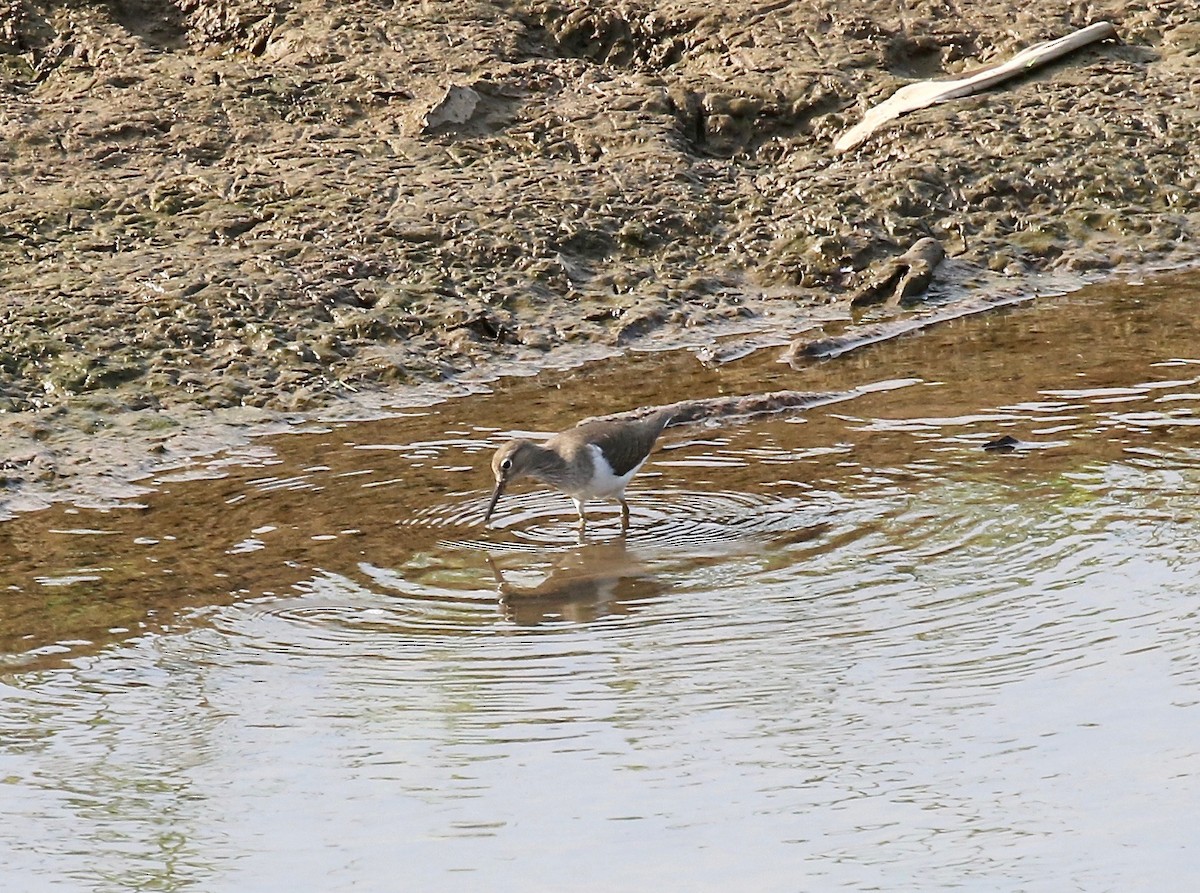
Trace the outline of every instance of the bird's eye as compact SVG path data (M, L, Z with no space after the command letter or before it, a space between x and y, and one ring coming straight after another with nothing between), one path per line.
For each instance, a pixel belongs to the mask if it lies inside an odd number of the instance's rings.
M511 469L512 465L512 460L509 458L505 458L500 464L501 470L507 471Z

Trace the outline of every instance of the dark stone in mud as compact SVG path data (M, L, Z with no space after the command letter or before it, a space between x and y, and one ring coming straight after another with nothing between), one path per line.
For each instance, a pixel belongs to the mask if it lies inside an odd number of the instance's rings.
M1021 441L1010 435L1004 435L1004 436L986 443L982 447L984 451L1004 453L1015 451L1020 446Z
M925 292L932 281L934 272L945 256L944 247L936 240L929 237L919 240L900 256L881 264L869 271L865 282L856 289L851 299L852 307L861 307L883 302L890 306L894 306Z

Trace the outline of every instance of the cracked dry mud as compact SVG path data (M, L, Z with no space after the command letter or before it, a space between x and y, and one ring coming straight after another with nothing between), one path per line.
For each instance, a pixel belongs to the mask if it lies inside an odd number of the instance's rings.
M499 371L606 349L711 341L728 332L780 334L851 317L848 298L871 264L901 254L924 236L938 239L949 257L938 272L940 301L988 289L1029 289L1041 276L1071 283L1115 269L1190 264L1200 221L1200 30L1192 0L1017 3L856 0L730 4L702 2L390 2L137 0L68 4L7 0L0 5L0 405L6 414L2 442L34 443L8 470L11 481L66 473L45 444L116 427L202 425L197 410L308 412L490 368ZM831 145L868 107L914 79L961 73L1104 18L1123 40L1094 45L1003 88L908 115L844 157Z

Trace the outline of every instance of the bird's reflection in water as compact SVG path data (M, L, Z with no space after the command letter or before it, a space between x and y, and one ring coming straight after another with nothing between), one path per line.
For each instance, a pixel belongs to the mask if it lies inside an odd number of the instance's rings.
M490 555L485 556L496 580L500 598L500 609L506 620L524 626L560 621L586 623L606 616L630 614L635 604L660 596L669 587L653 574L645 562L629 551L623 538L613 541L587 544L558 556L542 581L532 586L513 585L505 579L504 570ZM521 568L509 567L510 573Z

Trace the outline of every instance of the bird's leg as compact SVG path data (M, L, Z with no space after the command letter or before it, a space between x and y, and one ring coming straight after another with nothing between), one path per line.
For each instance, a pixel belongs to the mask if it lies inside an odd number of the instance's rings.
M583 538L586 528L585 502L581 499L572 497L574 503L579 515L579 522L578 526L580 538Z
M623 497L620 499L621 511L621 528L622 534L628 530L630 521L630 510L628 504Z

